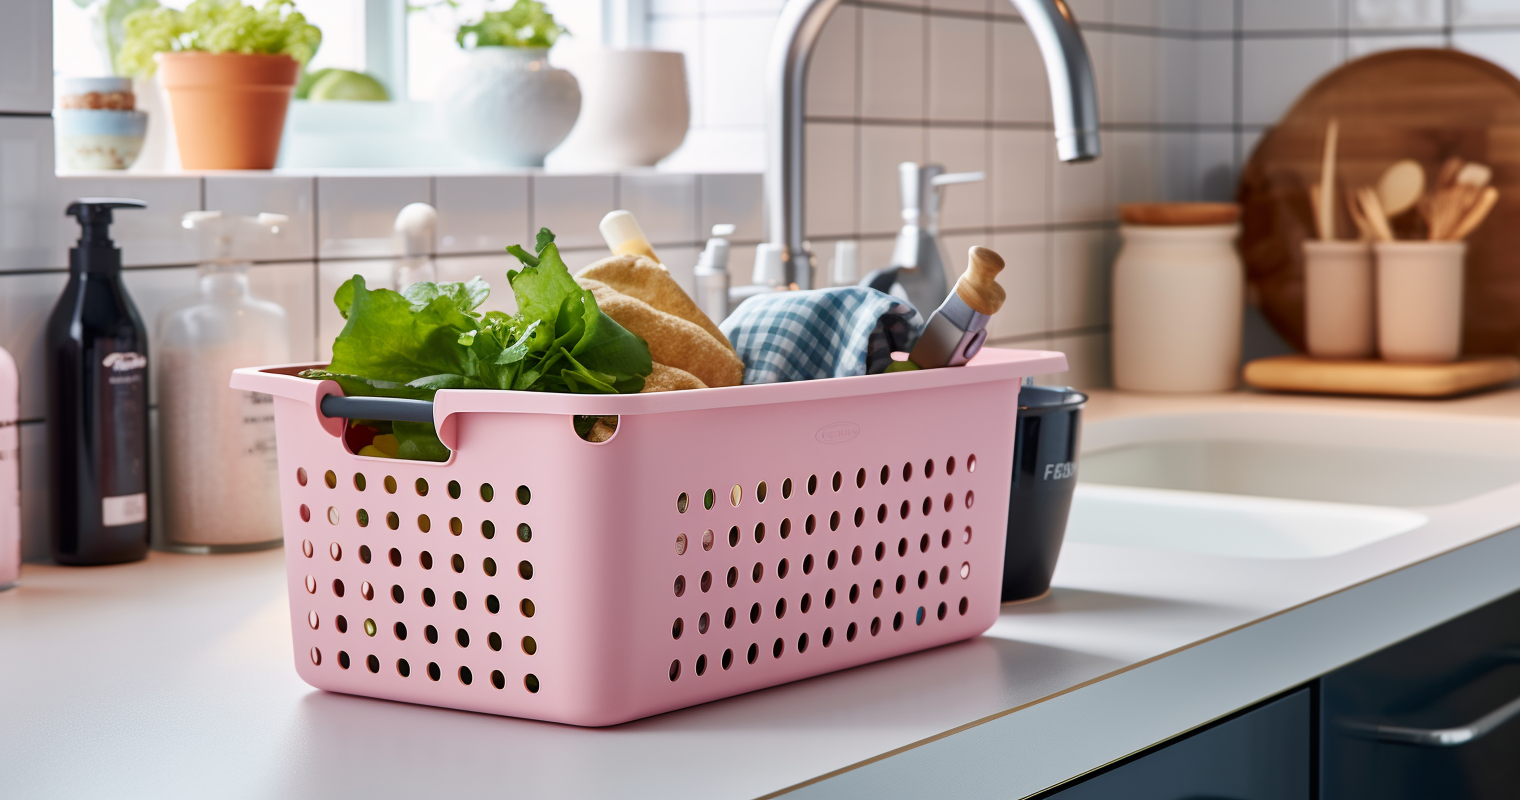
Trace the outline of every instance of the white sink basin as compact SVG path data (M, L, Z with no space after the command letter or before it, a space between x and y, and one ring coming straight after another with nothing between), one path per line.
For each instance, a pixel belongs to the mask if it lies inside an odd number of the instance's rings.
M1520 425L1404 414L1366 415L1253 411L1219 411L1199 414L1122 418L1087 425L1067 541L1262 559L1310 559L1336 555L1420 528L1428 522L1426 511L1520 483Z
M1408 510L1359 505L1227 495L1198 492L1078 484L1067 529L1067 541L1184 551L1227 556L1267 559L1317 558L1334 555L1418 528L1428 521L1425 515Z

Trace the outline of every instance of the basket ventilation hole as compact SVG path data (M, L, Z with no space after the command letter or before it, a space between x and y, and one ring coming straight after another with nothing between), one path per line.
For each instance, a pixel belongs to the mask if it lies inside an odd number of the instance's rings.
M335 617L334 622L335 626L339 633L346 633L348 628L346 617L339 615Z
M516 498L518 503L522 505L528 505L531 500L531 490L525 485L519 485L516 490Z
M851 561L853 565L859 565L862 559L863 550L858 544L852 551Z
M887 506L884 504L880 504L877 511L877 519L878 523L884 523L888 513Z
M485 483L480 486L479 495L483 501L489 503L494 499L494 490L491 484Z
M792 528L792 524L789 518L784 518L779 526L779 534L782 539L786 539L789 538Z
M857 636L858 628L856 623L852 622L847 626L846 637L848 642L853 642Z
M426 641L431 644L437 644L439 638L437 628L432 625L427 625L424 630L424 633Z
M739 484L735 484L730 490L729 495L731 506L737 507L742 503L743 492L742 488Z
M706 634L710 626L710 615L704 611L699 618L698 623L698 630L699 634Z
M755 493L756 502L761 503L765 502L767 495L767 485L765 481L761 481L757 485Z
M963 533L963 544L970 544L972 537L972 530L971 526L966 526ZM948 537L948 530L945 535Z
M885 551L885 546L884 542L878 542L874 550L875 560L880 561L884 559Z
M672 660L669 670L669 679L673 682L679 678L681 671L681 666L679 660Z
M965 579L969 578L970 572L970 567L969 562L963 562L960 568L959 573L961 578Z
M434 592L431 588L424 588L422 594L422 598L425 606L432 607L436 604L436 596Z
M468 648L470 639L467 630L460 628L456 630L456 643L463 648Z
M372 600L374 596L374 590L372 585L367 581L361 582L360 592L362 597L367 601Z
M337 477L335 471L329 470L324 473L324 481L329 489L335 489L337 484Z
M427 672L430 679L435 682L441 680L441 670L439 666L436 662L430 662L427 667Z
M356 512L356 522L361 527L367 527L369 523L369 515L366 509L358 509Z
M777 620L778 619L783 619L785 615L787 606L785 598L780 598L777 602L775 610Z
M380 667L379 658L371 654L366 657L366 666L371 673L378 674Z
M308 478L306 470L303 468L298 468L296 472L296 479L299 485L305 487L308 482Z
M849 599L852 604L856 603L859 598L859 584L852 584L849 594Z
M457 517L452 517L449 522L449 529L452 535L458 536L462 534L463 528L463 524L461 519Z
M393 511L392 512L388 512L386 517L387 525L393 531L399 529L400 522L399 515Z
M968 490L965 495L965 506L968 510L973 507L975 498L974 496L974 492Z
M806 575L811 573L814 565L814 558L811 554L804 556L803 565L803 573Z
M704 509L711 510L715 503L716 496L714 490L710 488L704 491L703 502Z
M388 555L389 560L392 565L396 567L400 566L402 562L402 555L400 550L396 548L391 548Z
M807 484L807 490L809 495L813 495L816 493L817 485L817 475L810 475Z
M419 555L419 562L423 569L427 570L431 570L433 566L433 558L430 552L426 551L422 551Z
M833 570L837 567L838 559L838 555L837 550L831 550L827 559L826 565L829 570Z
M948 567L942 567L939 576L939 580L940 584L945 584L948 580L949 572Z
M376 634L378 629L375 621L371 618L364 620L363 629L366 635L373 638Z
M532 540L533 533L531 527L526 523L520 523L517 527L517 535L520 541L526 543ZM482 525L490 525L490 531L494 536L494 524L487 522Z
M677 556L685 554L687 547L687 536L683 533L677 535L675 542L675 549Z
M833 476L831 483L833 491L838 492L842 486L842 474L840 471L836 471Z
M966 466L968 473L973 473L976 471L977 461L975 454L970 454L967 459Z
M897 548L899 557L905 557L908 550L908 542L906 538L901 538Z
M705 551L710 551L714 543L714 532L710 529L704 531L701 538L702 548Z
M886 485L890 478L891 472L889 466L883 465L880 472L880 476L879 480L882 485Z
M857 488L863 488L865 484L867 475L864 467L857 470L856 481Z
M736 567L731 567L727 574L726 579L727 586L730 588L734 588L738 581L738 571Z
M430 531L431 524L428 516L424 514L418 516L417 522L419 530L424 533L426 533Z
M503 645L502 639L499 633L493 631L489 633L487 639L488 647L494 651L500 651ZM532 637L525 637L525 642L530 641ZM533 646L536 648L536 644Z
M839 527L841 518L840 514L837 510L831 513L829 525L831 531L837 531Z
M463 556L460 554L454 554L451 558L451 566L454 572L462 574L465 568L465 562Z
M453 602L456 608L457 609L462 611L467 608L467 598L464 593L460 591L456 591L453 596Z
M418 496L424 497L428 495L429 487L427 481L423 478L419 478L414 482L415 490Z
M320 621L318 613L315 611L310 611L308 615L308 622L310 627L314 630L318 629Z
M705 674L707 663L707 658L705 654L700 656L696 659L695 666L695 672L698 677L700 677Z
M538 678L535 674L530 673L525 675L524 680L524 687L531 693L537 693L540 689L540 682Z
M784 649L784 642L782 638L777 638L772 647L773 657L779 659L783 653Z
M923 553L927 552L931 544L931 540L929 535L926 533L921 536L919 546L920 552Z
M346 651L339 651L338 659L339 665L342 669L348 669L350 666L350 659Z
M925 479L933 477L935 467L935 463L933 459L930 459L926 461L924 468L924 475Z
M313 664L319 666L321 663L321 653L319 649L313 646L310 651L310 657Z
M407 629L404 623L398 621L393 626L393 633L396 639L404 642L407 637Z
M705 571L700 579L699 584L701 591L705 593L710 591L712 583L712 573L709 571Z
M518 572L521 578L525 580L530 580L533 576L533 566L529 561L523 560L518 564Z
M941 620L945 619L947 612L947 603L942 602L938 605L937 612L937 618Z
M930 514L933 506L932 499L928 497L925 497L922 506L922 513L926 516Z
M688 510L689 504L689 498L687 492L681 492L678 496L676 505L678 513L684 514Z
M722 669L727 670L732 666L733 657L733 653L732 649L726 649L723 654L721 660L721 665Z
M883 584L881 579L878 579L874 582L872 590L873 598L878 599L880 598L883 590Z
M330 506L327 511L327 518L330 524L334 525L338 525L340 521L340 515L338 511L335 507Z
M309 507L305 504L301 504L299 507L299 513L300 517L303 522L310 522L311 514Z
M906 579L905 575L899 575L895 582L895 587L896 593L900 594L906 589Z
M853 519L855 527L861 527L864 521L864 509L858 506L854 513Z
M870 625L870 632L873 637L879 634L881 626L881 622L880 617L874 617Z
M816 519L815 515L809 514L805 521L805 531L807 535L812 535L816 529Z
M902 612L897 612L894 616L892 625L894 631L900 631L904 620Z
M531 656L536 654L538 647L535 639L531 636L524 636L521 641L521 648L524 654ZM499 635L496 640L498 643L493 649L499 650Z
M947 475L953 475L956 467L956 459L952 456L946 460L945 470Z
M366 490L367 486L367 481L365 477L362 473L355 473L353 477L353 484L356 490L362 492Z
M447 490L450 497L457 500L461 497L462 492L462 488L458 481L452 480L447 484Z
M969 604L968 598L963 596L960 600L958 610L961 615L965 615L967 612Z
M391 593L391 597L395 603L400 604L404 602L404 589L398 584L392 586Z
M499 613L500 609L500 602L496 595L492 594L486 597L485 602L488 612L494 615Z
M736 621L736 609L730 606L725 613L724 624L726 629L732 629Z
M749 647L746 656L748 664L754 664L758 658L758 643L752 643Z
M777 573L779 579L785 579L789 572L789 561L784 558L778 562Z
M458 678L463 685L471 685L473 678L471 670L466 666L461 666L458 671Z
M520 610L523 616L529 618L533 617L536 611L535 606L532 600L526 598L520 602Z
M489 577L494 577L497 573L497 565L493 558L487 557L482 562L483 573Z
M490 680L493 687L499 690L504 689L506 683L504 674L499 670L493 670L490 676Z
M911 480L913 472L913 466L911 462L906 462L902 468L902 478L904 482Z
M830 609L833 607L836 597L836 591L831 587L825 594L825 608Z
M752 624L758 623L761 613L761 609L760 604L757 602L752 605L750 610L749 617Z
M909 501L905 500L900 504L899 514L902 519L907 519L910 513L910 505Z
M800 612L805 614L809 612L811 608L811 598L810 593L805 593L799 601Z
M337 597L343 597L345 589L344 590L344 585L341 579L334 579L332 586L333 593Z
M732 526L729 531L728 537L729 547L735 547L739 544L740 534L738 526Z
M946 493L944 500L944 509L947 513L953 509L954 499L952 494Z
M916 610L915 621L915 625L922 625L925 618L925 608L921 606Z
M759 583L763 577L763 564L759 562L756 562L752 570L752 582Z
M927 586L928 579L928 575L927 571L920 571L917 581L917 585L920 590Z
M386 492L390 494L395 494L398 488L397 480L393 476L387 475L383 480L383 485Z
M783 479L782 490L782 495L783 499L789 499L793 490L793 481L789 478Z
M672 638L675 640L679 640L684 630L684 619L677 617L672 626Z
M823 633L821 639L822 645L826 648L832 645L833 635L832 627L827 627Z

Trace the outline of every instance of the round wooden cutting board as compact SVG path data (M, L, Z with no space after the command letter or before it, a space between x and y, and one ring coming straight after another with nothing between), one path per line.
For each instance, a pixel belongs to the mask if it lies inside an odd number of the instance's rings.
M1491 166L1500 201L1486 221L1468 238L1463 351L1472 354L1520 354L1520 81L1500 66L1451 50L1416 49L1379 53L1351 62L1324 77L1301 97L1282 120L1263 137L1243 170L1238 195L1243 211L1240 245L1252 294L1275 329L1297 349L1304 350L1303 256L1301 242L1315 235L1307 188L1319 179L1326 127L1332 117L1339 120L1336 201L1338 238L1353 239L1358 235L1344 203L1348 193L1361 186L1375 186L1385 167L1402 158L1413 158L1425 168L1427 183L1434 183L1440 165L1451 155ZM1392 220L1401 239L1422 228L1416 211Z

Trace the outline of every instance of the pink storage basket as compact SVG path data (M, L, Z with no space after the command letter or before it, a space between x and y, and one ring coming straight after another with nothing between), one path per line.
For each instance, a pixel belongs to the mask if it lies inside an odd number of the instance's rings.
M864 377L645 395L605 396L450 390L400 413L432 418L453 455L446 464L370 458L348 452L340 415L381 416L371 409L341 408L373 399L343 399L338 384L294 377L300 367L237 370L232 386L274 395L290 606L297 672L311 686L338 692L587 726L614 724L968 638L987 630L997 617L1020 378L1066 369L1061 353L986 349L967 367ZM576 414L620 415L616 436L597 445L578 438L570 420Z

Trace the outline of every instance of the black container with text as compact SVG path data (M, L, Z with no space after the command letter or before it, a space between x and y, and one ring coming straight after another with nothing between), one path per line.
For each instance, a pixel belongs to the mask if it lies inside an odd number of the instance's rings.
M141 318L127 293L121 277L122 258L109 233L113 209L146 208L142 201L118 198L81 198L68 205L67 214L77 218L83 233L70 254L70 278L50 318L46 334L46 369L51 549L54 560L68 565L98 565L140 560L146 556L150 537L147 503L149 464L147 337Z
M1088 397L1068 387L1045 387L1025 385L1020 393L1001 600L1007 602L1035 599L1047 594L1063 542L1075 486L1080 436L1081 412Z

